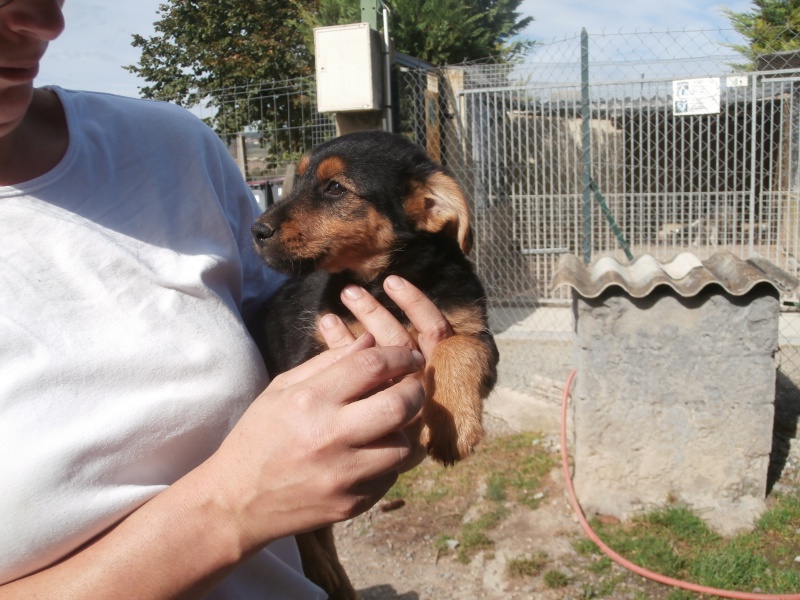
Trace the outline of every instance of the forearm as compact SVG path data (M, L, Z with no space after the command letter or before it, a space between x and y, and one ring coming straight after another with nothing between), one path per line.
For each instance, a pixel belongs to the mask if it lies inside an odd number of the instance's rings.
M0 587L0 599L62 598L83 600L130 598L153 599L200 598L229 573L246 557L247 551L241 547L240 537L214 493L214 483L203 465L141 507L100 537L59 563L29 576Z

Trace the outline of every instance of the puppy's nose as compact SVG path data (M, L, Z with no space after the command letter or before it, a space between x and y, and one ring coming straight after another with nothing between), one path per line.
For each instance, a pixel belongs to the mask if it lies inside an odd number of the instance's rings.
M250 228L255 241L259 246L263 245L267 240L274 235L275 229L264 223L257 222Z

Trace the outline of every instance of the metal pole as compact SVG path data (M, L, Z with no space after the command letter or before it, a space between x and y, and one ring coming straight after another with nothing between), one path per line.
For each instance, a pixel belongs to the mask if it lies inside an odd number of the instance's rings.
M587 264L591 261L592 249L592 218L591 199L592 193L591 160L590 111L589 76L589 43L587 30L583 28L581 32L581 80L582 102L581 110L582 168L582 181L583 255L583 260Z
M378 0L361 0L360 3L362 22L368 23L371 29L378 31L379 29Z

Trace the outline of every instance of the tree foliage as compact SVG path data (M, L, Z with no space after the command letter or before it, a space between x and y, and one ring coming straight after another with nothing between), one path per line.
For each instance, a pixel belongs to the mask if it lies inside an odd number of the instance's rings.
M534 43L517 37L533 21L532 17L521 18L518 8L522 0L393 0L388 2L391 12L389 28L397 50L435 64L451 64L491 57L504 61L512 60L528 51ZM306 40L312 27L350 23L361 21L360 0L318 0L317 5L304 10L303 17L308 26Z
M132 45L141 51L138 64L125 67L148 82L139 92L145 97L169 100L188 107L202 102L217 111L207 122L221 134L230 137L242 131L257 132L261 146L283 152L297 152L305 141L289 135L290 143L277 142L280 133L302 129L312 117L311 97L304 93L279 92L273 83L313 74L313 26L362 22L360 0L164 0L158 10L154 36L134 35ZM392 0L390 30L398 50L435 64L454 63L493 56L502 61L508 61L525 52L532 44L516 37L533 19L521 17L517 10L522 0Z
M191 105L215 90L265 80L283 80L311 73L311 53L299 34L298 16L303 5L301 0L290 2L278 0L168 0L158 8L159 19L154 24L156 35L146 38L135 34L132 45L141 49L141 56L138 64L126 68L151 84L139 90L144 97L168 99Z
M735 30L745 37L748 41L748 45L737 45L733 47L753 62L760 55L790 50L800 49L800 3L795 0L753 0L753 10L744 12L736 12L726 9L725 11Z

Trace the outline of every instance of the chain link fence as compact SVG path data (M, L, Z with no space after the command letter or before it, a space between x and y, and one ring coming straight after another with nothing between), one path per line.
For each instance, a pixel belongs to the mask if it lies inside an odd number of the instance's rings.
M724 249L744 259L756 252L793 276L800 276L800 50L745 56L743 38L735 31L722 29L582 34L538 46L525 63L509 65L488 63L402 71L400 75L402 129L455 173L469 194L475 218L475 261L488 289L498 331L511 330L522 320L546 338L569 333L568 306L570 290L550 288L559 257L568 252L589 260L611 254L623 261L648 253L666 262L684 250L703 258ZM779 361L781 374L800 382L800 324L795 295L783 298Z
M287 177L293 176L295 166L301 156L317 145L334 137L337 133L333 116L317 112L315 77L311 76L281 81L269 81L211 91L192 111L214 129L225 143L264 209L279 198Z

